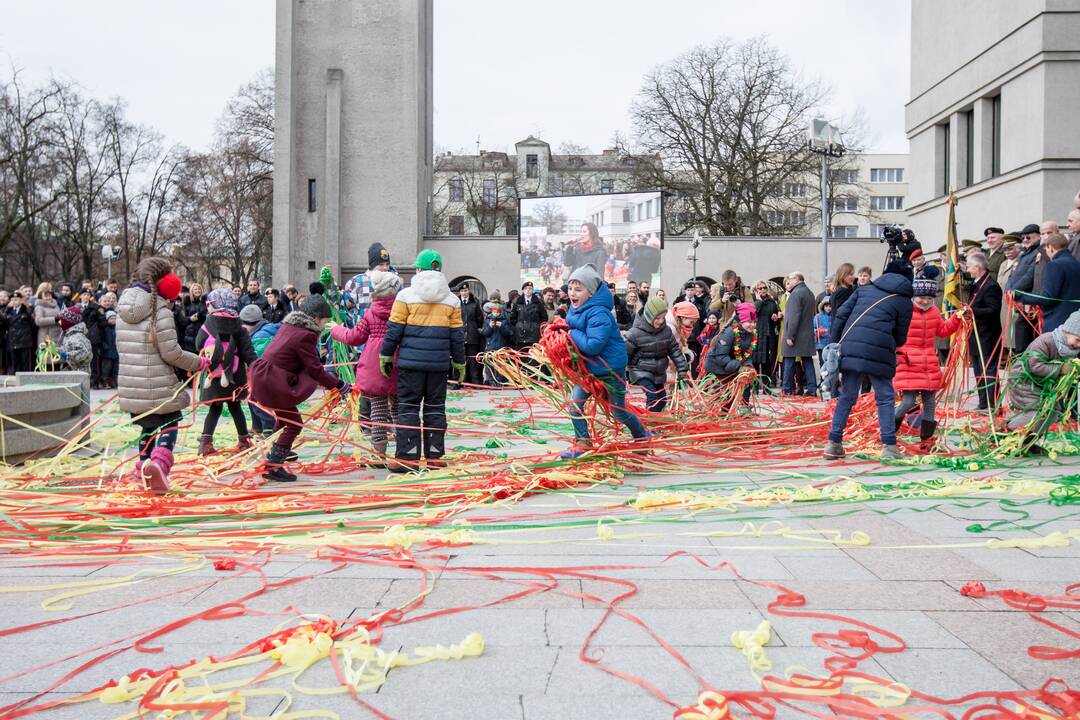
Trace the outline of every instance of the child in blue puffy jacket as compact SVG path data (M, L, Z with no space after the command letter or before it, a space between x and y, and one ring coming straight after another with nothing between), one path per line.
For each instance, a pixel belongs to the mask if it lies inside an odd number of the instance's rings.
M648 438L649 434L637 417L626 409L625 400L626 387L623 377L628 359L625 344L612 311L614 306L613 297L596 268L586 263L569 277L568 290L571 305L567 312L566 321L570 329L570 339L582 357L589 372L601 380L607 389L607 399L613 417L626 425L634 438ZM575 384L571 396L570 416L575 432L576 442L574 447L562 453L562 459L575 459L588 452L589 436L588 424L583 414L584 406L590 394L583 388Z

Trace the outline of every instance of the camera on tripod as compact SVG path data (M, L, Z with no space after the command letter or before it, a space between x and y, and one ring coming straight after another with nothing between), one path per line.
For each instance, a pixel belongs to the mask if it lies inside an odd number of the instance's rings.
M901 260L910 263L913 258L922 254L922 248L913 231L909 229L904 229L897 225L888 225L883 228L880 243L888 243L889 248L886 257L886 265L895 260Z
M881 237L878 242L884 243L888 242L890 246L895 247L901 243L904 239L903 230L899 225L888 225L883 227Z

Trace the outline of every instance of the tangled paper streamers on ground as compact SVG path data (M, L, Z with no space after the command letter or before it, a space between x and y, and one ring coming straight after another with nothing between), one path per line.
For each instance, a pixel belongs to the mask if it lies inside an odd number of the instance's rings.
M959 409L964 390L952 379L944 414L952 428L933 457L885 466L811 464L824 440L829 414L822 402L754 394L752 415L738 403L747 375L735 385L691 384L677 389L668 412L647 417L653 437L643 455L601 411L590 417L598 442L595 455L571 463L557 459L571 431L564 415L575 360L566 347L554 376L509 350L487 358L490 365L520 389L453 392L449 404L451 465L438 471L388 477L365 466L373 456L358 427L355 398L324 397L310 402L299 468L313 482L295 488L268 486L259 478L264 448L196 457L194 424L182 431L170 495L152 496L132 477L130 456L137 431L107 402L61 455L6 469L0 477L0 572L10 581L0 592L8 610L0 635L8 646L44 646L4 666L0 717L46 716L74 704L88 717L255 717L272 706L276 717L338 717L337 712L311 710L323 696L342 695L356 702L350 717L385 717L375 690L402 682L421 664L473 663L487 673L485 637L469 628L451 641L388 643L386 634L410 625L421 638L425 622L456 616L467 626L474 611L546 598L570 598L601 614L578 639L581 671L605 673L668 706L672 716L686 720L786 717L883 717L1074 718L1080 716L1080 694L1059 676L1080 658L1080 633L1046 614L1080 609L1080 583L1064 583L1053 593L969 584L956 592L966 602L996 603L1023 611L1031 625L1050 630L1058 642L1028 644L1026 654L1045 665L1045 681L1023 690L990 688L944 697L880 674L875 659L910 652L902 633L848 614L824 611L794 583L755 578L754 554L817 549L909 553L938 548L1071 548L1079 541L1080 475L1032 476L1030 462L985 444L991 419ZM766 596L764 621L724 629L756 689L737 689L709 675L632 607L642 574L676 566L699 568L703 577L733 580ZM332 597L280 602L333 577L360 577L370 568L398 572L412 590L387 608L337 615ZM868 517L917 515L938 508L979 510L964 536L933 546L888 541L856 527ZM587 545L610 562L487 565L470 548ZM815 667L790 666L772 659L773 626L779 621L804 623L825 658ZM660 650L667 661L645 672L631 671L604 653L604 634L614 628ZM877 432L872 397L859 402L848 435L849 452L873 454ZM428 601L440 583L464 578L490 589L469 602L433 608ZM161 608L158 621L106 637L86 628L146 608ZM1069 424L1039 442L1062 454L1074 452L1076 437ZM663 550L648 564L612 551L631 543ZM213 639L217 651L190 658L184 643L191 636ZM212 591L214 602L194 613L177 600ZM694 679L696 694L672 691L674 674ZM718 561L697 551L704 542L739 559ZM249 621L268 619L275 629L246 636ZM219 426L219 447L230 437L227 419ZM281 563L296 563L289 574L271 572Z

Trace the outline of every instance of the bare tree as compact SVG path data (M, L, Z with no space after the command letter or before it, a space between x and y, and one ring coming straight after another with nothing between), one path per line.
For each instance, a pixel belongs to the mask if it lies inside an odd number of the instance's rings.
M813 162L805 147L805 131L809 120L828 95L824 87L815 81L807 81L792 71L786 58L761 37L738 44L727 38L707 46L699 46L648 75L631 109L639 149L631 154L638 159L640 170L650 176L658 187L668 191L673 206L667 216L676 224L681 217L683 226L670 228L677 233L697 226L712 235L761 234L775 229L766 221L766 212L776 205L777 190L788 178L804 176Z
M118 98L112 104L102 109L104 130L108 144L108 151L118 197L119 226L117 230L117 238L123 250L125 275L130 277L133 263L138 263L146 237L140 237L141 242L133 242L132 225L134 211L133 176L150 164L158 164L151 182L151 188L139 194L148 197L156 197L158 189L153 186L157 183L160 164L155 163L161 156L161 135L146 127L134 124L126 119L126 104ZM146 203L147 209L152 203Z
M16 69L8 82L0 85L0 252L4 251L12 240L20 241L19 264L24 272L30 270L35 281L44 275L38 252L25 253L26 249L38 246L42 229L42 217L61 197L64 191L56 176L55 165L56 133L61 97L66 87L53 81L40 88L26 88Z
M436 212L447 219L459 214L470 219L478 235L495 235L500 229L506 232L516 223L519 193L519 176L514 159L501 152L486 152L478 156L460 156L444 155L436 159L435 177L447 177L446 184L449 192L449 200Z
M102 235L109 218L106 212L109 201L110 186L116 174L112 160L109 136L105 126L103 109L98 102L84 98L76 89L68 88L60 94L60 123L57 142L57 158L63 186L64 219L59 228L64 243L76 252L81 262L83 274L88 277L92 275Z
M528 219L531 226L542 226L546 228L548 234L560 234L564 232L567 216L560 203L553 200L544 200L537 204Z

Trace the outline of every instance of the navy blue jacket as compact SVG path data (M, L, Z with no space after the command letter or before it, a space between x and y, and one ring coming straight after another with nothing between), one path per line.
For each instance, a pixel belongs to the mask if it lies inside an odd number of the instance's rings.
M589 372L598 376L612 373L618 377L622 376L628 360L626 347L612 311L614 306L612 295L605 284L601 283L596 293L591 296L579 307L570 307L567 312L566 321L570 328L570 338L581 354Z
M1032 291L1034 286L1035 268L1035 262L1038 257L1038 244L1029 248L1025 248L1017 260L1017 264L1009 278L1006 289L1014 291Z
M500 327L495 327L492 317L489 316L484 319L482 330L482 334L485 339L485 351L489 352L501 349L510 346L512 339L512 327L507 317L501 315L498 319L501 323Z
M1080 262L1066 248L1055 255L1045 269L1043 277L1043 288L1039 298L1020 292L1016 293L1018 300L1023 303L1040 306L1046 310L1043 331L1049 332L1057 328L1074 312L1080 309Z
M841 342L841 371L863 373L879 377L892 378L895 374L897 361L896 350L906 342L912 314L912 284L905 276L886 272L867 285L858 286L835 315L831 330L831 342ZM850 322L851 330L845 335L844 331Z
M750 350L753 340L753 334L742 330L740 340L741 352L747 356L745 360L739 361L734 357L735 343L735 335L733 326L729 324L709 350L705 362L705 368L707 372L720 377L730 376L738 372L741 367L752 365L752 357Z

